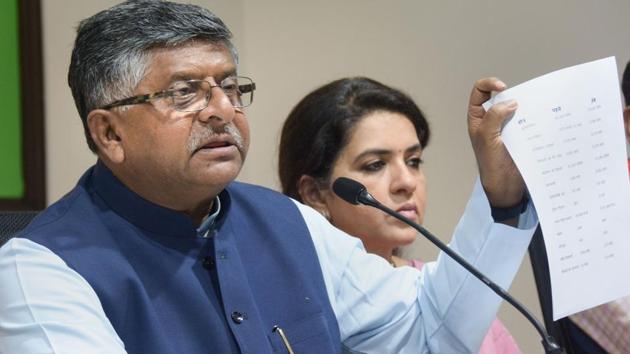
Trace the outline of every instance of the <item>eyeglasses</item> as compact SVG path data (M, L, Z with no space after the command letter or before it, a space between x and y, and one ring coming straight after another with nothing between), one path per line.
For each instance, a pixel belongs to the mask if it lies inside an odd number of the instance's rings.
M115 101L99 108L104 109L109 109L120 106L140 104L159 99L165 99L172 108L180 112L199 112L207 107L212 96L211 92L212 88L220 88L225 94L235 108L241 108L249 106L253 101L253 93L256 87L255 83L249 77L234 76L230 76L221 81L218 85L213 85L209 82L205 80L192 80L175 82L169 89L149 94L135 96Z

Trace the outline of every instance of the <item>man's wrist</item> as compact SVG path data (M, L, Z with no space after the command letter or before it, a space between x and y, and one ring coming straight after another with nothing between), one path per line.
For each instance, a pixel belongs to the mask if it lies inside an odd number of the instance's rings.
M491 207L491 213L492 217L495 222L502 222L507 220L516 218L526 210L529 201L529 197L527 193L524 193L522 198L520 202L513 206L504 208Z

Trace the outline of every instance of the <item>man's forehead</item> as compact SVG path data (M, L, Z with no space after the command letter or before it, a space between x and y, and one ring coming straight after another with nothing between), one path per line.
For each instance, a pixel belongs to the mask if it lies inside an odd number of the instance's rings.
M211 42L206 40L200 39L190 39L190 40L171 46L161 46L152 48L149 50L153 53L170 53L184 51L190 49L202 49L210 51L217 51L221 52L225 51L230 52L230 50L227 44L222 42Z
M144 75L145 79L149 79L154 78L160 81L173 81L189 79L203 79L209 77L219 80L223 78L236 73L237 67L233 57L232 53L226 45L208 43L204 42L192 42L194 43L174 47L153 49L149 54L147 70Z

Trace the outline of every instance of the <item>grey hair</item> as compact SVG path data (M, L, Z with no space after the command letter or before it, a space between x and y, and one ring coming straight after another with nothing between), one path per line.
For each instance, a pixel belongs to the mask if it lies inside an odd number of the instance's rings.
M153 51L163 48L173 48L185 45L193 41L200 41L227 47L232 54L234 61L238 61L237 51L231 41L232 35L222 20L208 10L195 5L175 3L161 0L130 0L98 13L80 22L69 68L68 80L78 112L81 118L88 145L93 152L97 152L97 147L91 137L87 123L87 117L90 111L119 99L131 96L135 88L143 78L151 60Z

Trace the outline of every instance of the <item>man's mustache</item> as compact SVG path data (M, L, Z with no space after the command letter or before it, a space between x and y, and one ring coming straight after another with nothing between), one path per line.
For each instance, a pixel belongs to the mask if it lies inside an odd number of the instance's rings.
M199 149L204 144L214 136L222 135L226 135L226 134L231 136L237 148L242 151L244 147L244 140L238 128L231 122L219 127L207 126L207 129L204 129L195 133L189 137L187 147L188 145L188 151L192 153Z

